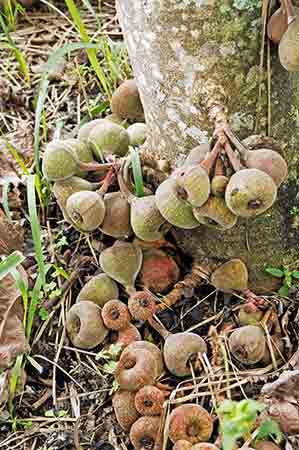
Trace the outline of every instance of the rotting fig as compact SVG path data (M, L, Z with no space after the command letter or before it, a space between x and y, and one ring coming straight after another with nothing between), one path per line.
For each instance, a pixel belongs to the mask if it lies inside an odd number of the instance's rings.
M108 329L115 330L120 330L124 329L129 325L131 318L127 305L119 300L115 299L116 300L111 300L106 303L105 304L102 309L102 318L105 325Z
M118 156L125 156L128 151L129 147L129 136L126 130L121 126L115 123L108 120L104 120L92 128L89 135L88 140L88 144L92 150L96 158L100 160L106 155L111 154Z
M257 169L243 169L236 173L231 177L225 192L225 200L228 207L235 215L243 217L255 217L264 212L272 206L276 199L277 193L277 188L272 178L268 174Z
M264 356L266 347L266 339L262 329L260 327L252 325L246 325L248 326L243 326L233 331L228 340L230 350L234 357L239 361L245 365L253 365L261 361Z
M111 100L111 109L113 113L124 119L136 120L139 121L144 119L144 114L143 109L135 79L131 79L123 82L116 90L113 94Z
M132 426L130 432L130 439L132 444L136 450L154 450L155 444L156 439L158 435L160 422L160 417L155 417L145 416L147 417L142 417L137 420Z
M236 225L237 221L237 217L227 206L223 198L212 196L210 196L206 203L202 206L197 208L193 208L193 214L197 221L202 224L212 228L222 230L226 230L231 228Z
M141 145L145 142L146 138L146 133L147 129L146 124L142 123L134 123L127 128L127 131L129 135L129 141L131 146L136 146Z
M169 419L169 437L174 444L179 440L185 440L193 444L196 444L203 441L208 441L212 435L213 427L213 420L210 414L202 407L196 404L187 404L176 407L171 413Z
M66 212L73 226L80 231L87 232L91 232L97 229L102 223L104 219L105 213L105 204L102 197L98 192L84 191L80 191L72 194L68 199L66 205Z
M247 268L243 261L239 259L233 259L228 261L220 266L212 273L211 278L211 284L215 287L225 292L231 292L235 290L237 291L241 291L248 288L248 273Z
M185 200L181 198L180 193L180 188L177 183L175 178L169 178L161 183L156 191L155 196L156 204L160 212L164 219L173 225L180 228L191 229L196 228L200 225L193 215L191 204L190 206Z
M254 445L255 450L281 450L274 442L263 440L257 441Z
M100 228L104 234L111 236L117 239L122 238L126 238L130 235L132 231L130 221L130 206L125 196L120 192L111 192L113 193L108 193L104 196L105 210L105 216Z
M139 331L134 325L130 323L130 324L127 325L127 327L118 331L118 337L116 342L114 342L124 348L128 346L134 342L141 341L142 339L141 335Z
M168 255L165 251L158 249L151 249L143 253L143 261L139 277L139 283L145 288L155 293L165 293L179 280L180 274L180 270L174 258Z
M126 431L129 431L134 422L141 416L136 409L135 404L135 393L128 391L124 390L120 390L114 394L112 399L112 403L118 424Z
M119 294L119 290L117 285L114 280L110 278L107 274L103 273L98 275L93 276L83 287L79 293L77 298L77 302L90 301L96 304L101 307L110 300L118 298Z
M136 278L141 268L143 255L141 250L132 243L117 240L112 246L102 251L100 255L100 264L105 273L125 287L128 293L135 292L135 284Z
M172 449L173 450L191 450L192 446L192 445L189 441L183 440L177 440Z
M134 293L129 299L128 302L128 307L132 317L136 320L146 321L152 318L156 311L156 306L155 301L153 296L150 292L144 291Z
M146 385L137 392L135 398L135 406L138 412L143 416L157 416L161 415L165 399L165 395L161 390L154 386L150 385Z
M200 207L208 200L210 193L211 188L210 183L209 177L207 171L199 165L194 166L190 166L181 168L176 171L174 176L177 184L178 188L177 192L181 199L185 200L187 203L193 207Z
M163 352L165 364L169 371L169 372L178 377L183 377L191 374L190 364L197 358L197 354L207 352L207 347L205 341L198 335L188 332L182 332L168 336L165 341Z
M87 350L95 347L103 341L107 335L108 331L104 325L101 315L101 309L96 304L86 301L73 305L68 312L66 318L66 329L69 337L74 346Z

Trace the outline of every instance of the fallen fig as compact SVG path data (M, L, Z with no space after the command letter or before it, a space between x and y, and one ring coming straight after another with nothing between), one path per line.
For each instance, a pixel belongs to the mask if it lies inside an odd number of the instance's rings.
M163 351L165 364L170 372L172 374L178 377L183 377L191 374L190 364L196 359L198 353L203 353L207 352L207 346L203 339L198 335L188 332L183 332L170 335L166 338Z
M125 128L128 128L127 123L127 121L116 114L112 113L105 117L105 120L108 120L121 126Z
M147 128L145 124L143 123L134 123L127 128L127 133L128 131L130 144L132 146L136 146L141 145L145 142L146 138L146 132Z
M137 420L132 426L130 432L130 439L133 446L135 450L144 450L142 449L150 450L154 450L155 444L156 439L158 435L160 422L160 417L155 417L145 416L147 417L142 417Z
M106 274L102 273L91 278L83 287L79 293L77 298L77 302L90 301L96 304L101 307L110 300L118 298L119 294L119 290L117 284Z
M118 424L126 431L129 431L133 424L140 416L135 406L135 393L124 390L120 390L114 394L112 399L112 403Z
M287 15L283 8L281 7L275 11L270 18L268 23L267 30L267 34L269 38L273 43L278 44L288 27L288 20Z
M288 168L287 164L285 160L279 153L275 151L270 149L263 148L256 150L246 152L245 161L246 167L250 169L257 169L268 174L274 181L278 188L286 178L288 174Z
M144 291L134 293L129 299L128 302L128 307L131 314L134 320L146 321L152 318L156 311L156 306L153 295L150 292Z
M122 238L127 238L131 234L130 213L130 206L125 196L120 192L107 193L104 197L105 209L105 216L100 228L104 234L111 236L117 239Z
M174 258L168 255L165 251L158 249L151 249L143 253L143 261L139 277L139 283L145 288L155 293L165 293L179 280L180 274L180 270Z
M299 72L299 59L298 44L299 22L299 17L295 16L295 12L293 10L288 18L288 27L281 39L279 45L279 57L281 65L289 72Z
M209 177L206 170L199 165L191 166L180 168L175 173L175 177L178 188L177 192L181 199L185 200L187 203L193 207L200 207L208 200L210 193L211 188L210 183Z
M134 232L136 236L140 239L144 241L155 241L160 240L164 238L163 230L163 226L165 223L165 219L161 214L156 204L156 199L154 195L150 195L143 197L137 197L131 198L130 202L131 206L131 225Z
M241 260L237 259L233 259L223 264L214 271L211 276L211 284L218 289L220 289L226 292L230 292L234 290L241 291L248 288L248 273L246 265Z
M136 278L141 268L143 255L139 247L136 246L132 243L120 241L118 240L110 247L102 251L100 255L100 264L105 273L125 287L128 293L135 292L135 284Z
M142 341L138 342L134 342L130 347L131 350L137 352L140 350L146 350L150 352L154 357L156 362L159 376L163 373L164 369L164 365L162 353L159 348L155 345L147 341ZM147 383L150 384L152 383Z
M208 441L212 435L213 427L213 420L210 414L202 407L196 404L187 404L176 407L171 413L169 419L169 437L174 444L179 440L185 440L193 444L196 444L203 441Z
M119 300L110 300L103 306L102 311L102 318L105 325L108 329L114 330L118 330L125 329L129 325L131 317L128 308L124 303Z
M251 325L246 325L248 326L243 326L235 330L230 336L228 341L230 350L234 357L239 361L245 365L253 365L261 361L264 356L266 347L266 339L262 329L260 327Z
M131 79L123 82L116 90L113 94L111 100L111 109L113 113L124 119L137 120L144 120L144 114L143 109L135 79Z
M131 323L127 325L127 327L118 331L118 337L116 343L116 344L121 345L122 349L128 346L134 342L141 341L142 339L141 335L137 328L132 324Z
M66 329L69 337L74 346L87 350L95 347L103 341L107 335L108 331L104 325L101 315L101 309L96 304L86 301L73 305L68 312L66 318Z
M86 144L88 144L88 141L91 130L96 126L102 123L104 119L95 119L88 122L79 128L78 134L78 138L80 142L82 142Z
M255 217L264 212L272 206L276 199L277 193L277 188L272 178L268 174L257 169L244 169L236 173L231 177L225 192L225 200L228 207L235 215L243 217Z
M121 126L115 123L108 120L104 120L92 128L89 135L88 140L88 144L92 150L96 158L100 160L105 156L109 154L113 154L117 156L124 156L128 152L129 146L129 136L126 130Z
M91 232L97 229L102 223L104 219L105 213L105 204L102 197L98 192L84 191L80 191L72 194L67 200L66 207L66 211L67 215L70 219L73 226L80 231L87 232Z
M191 229L198 227L199 225L193 214L191 205L186 202L184 198L181 198L180 192L180 188L177 183L175 178L169 178L161 183L156 191L155 196L156 204L160 212L164 219L173 225L180 228Z
M183 440L178 440L174 445L172 450L191 450L192 446L192 445L189 441Z
M156 416L161 415L165 399L165 395L161 390L154 386L150 385L146 385L137 392L135 398L135 406L138 412L143 416Z
M211 228L222 230L226 230L231 228L236 225L237 221L237 216L229 210L223 198L212 196L210 196L206 203L202 207L193 208L193 214L198 222Z
M185 160L183 166L189 166L199 164L205 159L207 155L210 151L210 148L209 144L207 144L203 143L193 148L188 155Z
M240 325L258 325L263 317L264 313L263 311L258 309L255 311L253 311L245 305L239 310L238 314L238 318Z
M192 450L219 450L219 446L218 448L216 445L209 443L200 443L192 446Z

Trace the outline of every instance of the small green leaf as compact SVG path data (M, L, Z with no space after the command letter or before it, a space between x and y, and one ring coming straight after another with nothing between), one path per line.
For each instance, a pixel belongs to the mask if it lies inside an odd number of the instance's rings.
M291 274L293 278L298 279L299 279L299 271L292 271Z
M279 290L278 293L282 296L283 296L287 297L289 294L289 287L287 285L283 285Z
M49 315L49 312L43 307L42 306L39 310L39 315L41 319L42 320L44 321L48 319Z
M110 361L105 364L104 363L103 369L106 373L113 374L114 374L115 370L116 370L117 362L112 360Z
M270 267L269 267L265 269L267 273L268 273L275 277L280 278L284 276L284 272L281 270L276 268Z
M273 437L279 443L282 439L282 433L277 422L276 422L271 419L267 419L260 425L256 439L259 440L268 439L266 438Z

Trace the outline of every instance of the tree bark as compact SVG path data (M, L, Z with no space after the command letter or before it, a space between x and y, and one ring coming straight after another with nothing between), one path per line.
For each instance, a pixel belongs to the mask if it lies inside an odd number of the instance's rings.
M227 111L231 128L241 139L254 134L257 120L259 133L265 133L269 118L267 114L267 77L263 76L261 101L258 105L259 67L262 27L261 12L257 1L202 0L118 0L118 17L123 30L131 61L143 104L148 131L147 148L161 157L178 160L195 146L210 139L214 128L213 113L219 106ZM297 152L299 132L298 76L286 72L277 61L277 47L271 48L272 74L271 104L272 108L272 134L281 145L283 156L287 159L289 167L289 178L279 189L278 199L273 207L265 213L252 220L238 220L237 226L225 232L214 231L204 225L190 231L179 230L178 235L179 244L185 252L202 262L220 263L236 257L241 258L246 263L250 273L250 287L257 292L265 292L277 288L277 280L265 273L265 265L279 267L283 265L295 264L298 257L299 196L298 191L298 159Z

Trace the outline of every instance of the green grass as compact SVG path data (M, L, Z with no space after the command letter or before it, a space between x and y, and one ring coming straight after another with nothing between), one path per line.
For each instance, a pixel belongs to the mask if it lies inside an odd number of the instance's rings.
M20 265L25 259L25 257L19 252L16 251L11 254L3 259L0 263L0 280L4 278L6 276L14 271L18 265Z

